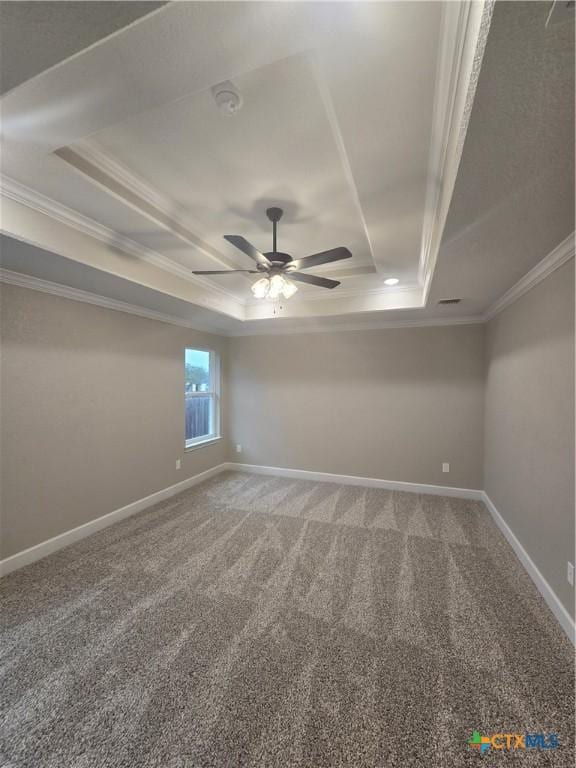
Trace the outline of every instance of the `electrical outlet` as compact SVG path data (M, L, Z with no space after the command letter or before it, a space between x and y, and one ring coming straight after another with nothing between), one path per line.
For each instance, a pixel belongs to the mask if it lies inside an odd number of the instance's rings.
M574 587L574 566L571 562L567 562L567 579L570 585Z
M442 472L445 473L449 473L450 469L450 464L446 462L445 461L442 465Z
M242 454L242 445L240 444L236 444L236 453L240 454L241 452Z
M180 470L181 468L181 459L177 459L176 462L176 470Z

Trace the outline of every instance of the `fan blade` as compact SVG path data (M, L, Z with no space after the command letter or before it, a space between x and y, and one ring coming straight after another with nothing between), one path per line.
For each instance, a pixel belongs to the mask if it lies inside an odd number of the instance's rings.
M322 277L296 272L287 272L286 277L291 280L302 282L321 287L332 289L340 285L340 282Z
M294 260L288 264L296 270L306 269L311 267L333 262L353 257L351 253L346 247L338 247L333 249L315 254L304 258Z
M233 235L223 235L226 240L256 261L259 265L271 267L272 265L268 258L249 243L246 239L241 236Z
M197 270L192 272L193 274L200 275L212 275L218 274L241 273L245 273L256 274L260 273L256 270L244 270L240 269L238 270L203 270L199 271Z

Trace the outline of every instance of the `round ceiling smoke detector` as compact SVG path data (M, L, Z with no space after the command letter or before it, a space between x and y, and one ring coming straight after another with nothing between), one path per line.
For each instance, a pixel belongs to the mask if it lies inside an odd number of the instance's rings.
M229 116L233 116L239 111L242 106L243 102L242 96L236 87L230 81L226 81L212 87L211 90L215 103L222 114Z

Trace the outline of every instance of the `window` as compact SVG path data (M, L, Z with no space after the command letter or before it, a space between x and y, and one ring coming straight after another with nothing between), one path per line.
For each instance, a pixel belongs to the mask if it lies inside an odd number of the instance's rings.
M185 448L191 448L220 437L219 412L219 368L217 355L214 351L186 348L185 354Z

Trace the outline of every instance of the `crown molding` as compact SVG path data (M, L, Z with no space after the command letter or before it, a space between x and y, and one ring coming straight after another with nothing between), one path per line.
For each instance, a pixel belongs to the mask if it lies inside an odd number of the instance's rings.
M100 223L6 176L0 176L0 192L2 196L11 199L97 240L138 258L174 275L207 291L233 300L244 306L245 302L230 292L192 274L190 270L168 258L146 247Z
M69 149L101 170L142 199L161 210L166 214L170 214L173 206L161 193L116 158L106 151L95 139L91 138L77 142L70 146L62 149ZM59 150L55 154L59 156Z
M534 267L481 314L461 317L439 318L430 318L426 320L360 322L306 329L277 326L273 329L242 329L243 320L237 320L241 324L238 330L227 333L213 327L210 332L233 336L285 333L313 333L360 330L482 323L489 321L568 261L575 256L575 234L571 233ZM92 237L121 249L190 282L232 298L231 294L204 285L204 281L192 279L186 269L177 267L170 260L137 244L94 221L7 177L0 177L2 195ZM189 328L198 328L192 322L89 292L4 269L0 271L0 281L103 307ZM392 295L400 290L407 292L414 290L413 286L403 286L402 290L397 288L369 291L371 295ZM319 318L302 316L282 318L283 322L307 320L317 323L326 322ZM249 318L247 322L262 322L274 318L270 316L261 318ZM355 295L366 295L366 291L349 291L344 298ZM245 310L258 302L249 300L241 302ZM308 299L313 302L322 301L325 297Z
M249 336L284 335L292 335L318 333L331 333L361 331L384 330L407 328L434 327L469 325L476 325L484 323L482 315L430 318L419 320L396 320L392 321L380 320L369 322L353 322L334 326L324 325L313 327L287 327L278 326L273 329L267 328L242 328L229 332L227 336L235 338ZM313 318L299 318L307 320L313 320Z
M195 245L225 268L236 269L243 266L239 262L229 259L207 244L199 234L201 225L188 217L180 222L174 215L171 202L152 186L104 149L95 139L81 141L56 151L56 155L77 170L85 174L91 182L101 186L105 191L166 228L169 221L174 226L169 230L177 237ZM363 216L358 195L344 147L338 132L337 120L328 100L326 106L331 126L352 195L359 213L368 243L369 235ZM389 295L390 289L375 288L366 290L362 289L339 290L337 296L321 295L306 297L307 301L337 300L375 294ZM342 276L351 276L365 274L376 274L377 270L373 265L341 268ZM321 276L338 278L338 269L320 270ZM248 306L255 303L251 298L241 299L231 294L227 294ZM104 174L107 180L98 180L90 169ZM322 90L322 78L316 66L315 73L319 80L319 86ZM135 200L128 199L121 189L128 190ZM419 290L419 285L411 285L406 290ZM138 200L143 201L148 208L140 208ZM245 280L252 281L252 277L245 274ZM322 98L329 100L327 92Z
M163 221L172 221L183 226L193 237L195 246L223 266L232 269L243 266L226 257L203 240L197 233L201 226L187 214L185 217L174 213L174 203L115 157L109 153L94 139L85 139L70 146L57 150L54 154L78 170L75 164L78 158L86 161L92 166L105 174L118 187L103 185L88 175L90 181L104 187L106 191L132 207L149 219L154 218L147 210L142 210L132 202L125 199L120 188L128 190L136 200L144 201L150 209L154 209L160 214ZM183 238L179 226L170 231L179 239L189 240ZM81 169L84 174L87 170ZM161 222L161 226L167 227Z
M197 330L205 330L205 328L199 328L193 323L177 317L86 291L50 281L22 273L0 268L0 282L44 293L66 299L126 313L137 316L170 324ZM219 330L210 330L211 333L222 335Z
M205 241L197 232L198 225L174 210L174 204L138 177L130 170L92 141L85 141L59 148L53 154L94 185L156 225L169 232L176 238L206 255L222 266L231 269L237 268L238 264Z
M381 321L348 323L334 327L327 326L311 328L293 328L277 326L274 330L266 329L242 329L243 321L237 321L241 324L237 330L225 332L205 324L200 328L194 322L83 290L46 280L37 277L0 268L0 282L95 306L122 312L157 321L191 329L204 331L223 336L234 337L257 335L274 335L371 330L401 328L478 324L483 319L479 316L444 318L430 318L421 320L401 321Z
M575 256L575 233L573 232L555 248L489 307L483 314L484 321L488 321L497 315L546 278L553 272Z
M456 179L473 104L492 16L494 0L467 0L459 3L451 2L443 4L441 39L436 76L427 186L423 224L419 271L419 279L423 289L423 305L427 301L440 245Z
M250 296L246 298L240 297L203 278L193 275L190 270L167 257L146 247L73 209L46 196L7 176L0 176L0 194L97 240L138 258L203 289L209 294L219 295L236 302L242 307L259 306L260 302ZM330 294L313 296L299 296L295 303L302 301L315 303L328 301L337 302L343 299L363 298L367 296L388 297L404 292L408 293L421 290L415 285L390 288L385 286L371 289L359 289L339 290L337 295ZM326 271L325 276L331 274Z

